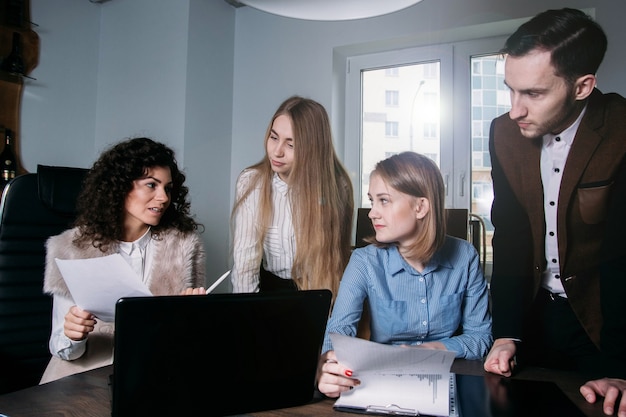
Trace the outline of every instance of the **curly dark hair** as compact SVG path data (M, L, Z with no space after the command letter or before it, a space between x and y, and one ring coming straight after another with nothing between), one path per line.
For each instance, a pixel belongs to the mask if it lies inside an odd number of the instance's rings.
M75 225L80 232L74 243L79 245L90 244L104 251L112 244L120 240L123 235L123 225L126 197L133 188L133 181L145 176L149 168L158 167L169 167L172 178L172 185L169 205L158 225L152 227L152 233L158 236L159 232L166 229L174 228L182 232L197 230L201 225L190 216L190 204L187 200L188 189L184 184L186 177L178 168L174 151L165 145L148 138L142 137L120 142L103 152L87 174L77 201L78 216Z

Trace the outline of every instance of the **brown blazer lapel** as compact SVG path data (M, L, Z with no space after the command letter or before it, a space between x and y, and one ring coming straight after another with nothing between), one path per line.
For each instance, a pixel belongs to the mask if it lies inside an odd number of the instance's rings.
M586 122L585 117L581 122L574 138L567 160L564 170L560 189L559 202L559 215L561 211L561 203L563 203L563 210L566 210L567 203L569 202L572 195L592 157L601 140L601 136L597 134L594 128L596 118L595 114L584 115L591 118L592 123Z
M559 254L563 263L567 252L567 214L574 195L584 172L594 154L595 150L601 141L601 137L595 132L586 126L581 124L576 134L565 165L559 193L558 210L557 220L558 224Z
M511 185L520 203L525 206L543 212L543 200L541 174L540 167L541 139L530 139L522 136L516 123L508 118L498 125L496 135L499 139L495 144L497 154L508 181Z
M545 230L545 222L535 220L544 218L543 197L543 190L540 163L542 142L542 138L530 139L521 135L519 128L507 115L499 119L496 128L495 137L499 139L494 143L496 152L507 180L521 205L526 209L530 223L534 244L535 258L539 259L542 255Z

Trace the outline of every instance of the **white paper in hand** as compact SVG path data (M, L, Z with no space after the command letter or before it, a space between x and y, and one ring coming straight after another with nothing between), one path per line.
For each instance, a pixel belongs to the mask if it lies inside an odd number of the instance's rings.
M353 376L362 382L353 390L343 392L335 403L335 409L360 413L375 413L416 416L420 415L449 416L451 367L456 354L450 351L386 345L338 334L330 334L333 348L339 361L354 372Z
M127 262L117 253L109 256L85 259L62 260L55 257L56 263L76 304L82 309L90 312L104 322L113 322L115 315L115 305L118 299L123 297L146 296L152 296L151 292L138 277Z

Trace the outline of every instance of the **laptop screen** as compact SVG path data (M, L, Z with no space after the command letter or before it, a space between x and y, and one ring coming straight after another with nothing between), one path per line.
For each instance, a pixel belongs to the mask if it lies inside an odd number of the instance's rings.
M331 293L327 290L242 294L214 294L195 296L170 296L121 298L116 305L114 367L112 394L112 417L122 417L144 415L174 415L178 416L205 415L219 416L288 407L307 403L313 398L316 368L330 306Z

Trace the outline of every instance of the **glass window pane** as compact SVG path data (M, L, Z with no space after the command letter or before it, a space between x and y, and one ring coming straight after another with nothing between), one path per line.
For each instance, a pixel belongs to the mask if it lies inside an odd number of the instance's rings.
M410 150L425 154L439 164L440 152L440 61L394 66L394 77L389 77L390 68L362 70L362 154L361 167L362 195L361 207L369 207L367 196L370 172L377 162L391 155Z
M484 220L487 230L487 262L492 262L491 239L493 235L493 227L490 220L490 212L493 199L493 189L491 179L491 168L488 144L488 136L492 119L510 110L509 92L503 81L504 73L503 57L499 55L489 55L471 57L472 77L471 93L472 137L472 191L471 212L478 215Z

